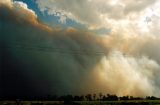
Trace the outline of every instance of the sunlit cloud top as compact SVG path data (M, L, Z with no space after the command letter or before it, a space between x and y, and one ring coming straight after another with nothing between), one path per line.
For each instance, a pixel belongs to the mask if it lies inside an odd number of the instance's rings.
M129 33L133 35L140 34L144 32L151 32L151 34L156 34L152 32L154 31L153 30L157 32L158 31L154 26L160 23L158 17L159 19L159 0L136 0L132 1L124 0L82 0L70 0L66 1L62 0L36 0L36 2L41 12L47 12L49 16L50 15L58 16L59 18L59 22L60 22L65 24L68 18L80 24L82 24L86 25L89 29L93 30L99 28L104 28L113 30L113 32L116 32L120 30L123 31L128 34ZM129 32L133 32L134 33L131 33Z
M66 94L80 94L97 93L102 92L106 94L108 93L120 95L125 95L142 96L151 95L160 96L160 46L160 36L159 38L160 26L160 0L136 0L132 1L126 0L0 0L0 7L0 26L1 30L0 34L3 41L2 46L4 53L2 53L3 61L3 77L4 83L12 83L3 85L4 93L11 95L17 95L18 92L20 95L37 94L57 94L61 95ZM11 91L8 87L13 87ZM17 92L12 90L19 90ZM16 82L17 84L12 84Z

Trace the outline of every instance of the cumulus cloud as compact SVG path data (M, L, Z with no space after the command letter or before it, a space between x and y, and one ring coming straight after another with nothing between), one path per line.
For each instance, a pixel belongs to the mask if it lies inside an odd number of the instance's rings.
M24 21L32 24L38 27L40 27L44 29L45 30L51 31L52 29L48 27L48 26L41 23L42 24L39 24L37 16L33 10L29 9L25 3L16 1L8 0L5 0L3 1L0 2L1 9L2 7L1 11L4 13L6 7L11 10L13 11L11 11L5 15L3 14L0 14L1 15L2 15L1 18L2 19L11 19L12 17L12 16L16 18L16 21L17 19L20 23L20 21Z
M142 5L142 7L134 10L131 8L127 10L128 14L123 16L124 12L131 2L127 1L110 0L106 2L106 0L74 0L70 2L59 0L37 0L37 2L41 11L47 10L49 14L53 14L62 17L63 15L62 22L66 17L93 27L101 25L103 26L106 20L109 27L112 27L113 32L107 36L98 36L88 30L87 32L70 27L66 30L58 29L52 29L38 21L37 16L34 11L27 8L27 5L21 2L7 0L4 2L0 2L0 22L2 23L1 32L2 46L0 54L2 54L2 61L1 68L2 75L1 79L2 87L0 88L3 96L30 96L37 95L56 94L60 95L69 94L78 94L97 93L101 92L106 93L111 93L121 95L132 95L137 96L154 95L159 96L160 90L159 76L160 64L160 53L159 49L160 39L157 34L152 33L158 30L157 26L154 28L154 20L158 21L158 11L156 8L154 15L150 15L147 11L151 11L147 7L155 2L154 0L148 2L141 0L136 6ZM136 11L139 14L146 14L153 18L150 26L145 27L143 24L138 21L144 18L136 19L143 16L134 15ZM153 30L145 34L136 27L144 28L145 32L149 27ZM118 13L117 17L121 16L121 19L113 18L108 18L116 15L116 11ZM134 21L130 22L130 17ZM100 7L102 3L104 6ZM114 11L111 13L108 11Z
M12 4L11 1L12 0L4 0L2 1L3 0L0 1L1 5L3 4L8 5L8 6Z
M100 56L96 58L94 56L98 54L94 52L101 49L102 49L97 43L96 39L87 33L83 32L79 32L79 31L73 28L69 28L64 32L59 29L53 29L49 32L47 26L37 21L36 15L31 15L34 13L24 8L26 10L20 9L17 11L14 5L19 6L18 9L24 6L26 5L20 2L16 2L16 4L12 4L12 8L6 5L1 5L0 12L1 10L0 19L3 27L1 27L2 32L1 33L1 39L3 39L2 46L2 70L2 92L3 92L2 96L22 96L35 95L58 94L80 94L80 87L76 84L80 82L81 86L83 85L84 78L87 77L87 74L95 63L100 59ZM31 18L23 16L23 12L28 12L28 16L33 16L34 21L30 21ZM92 59L92 61L89 60Z
M99 19L97 19L98 15L97 13L92 11L93 7L91 6L89 1L83 0L80 1L76 0L72 0L69 2L61 0L60 1L56 0L52 1L51 0L47 0L46 2L40 0L38 1L38 0L36 1L41 11L48 11L48 14L52 15L53 14L60 17L60 20L61 22L66 21L67 18L77 21L77 22L89 24L92 23L98 24L99 23ZM95 18L92 17L95 16Z
M107 56L104 56L101 61L96 67L96 73L97 73L99 78L103 81L104 87L103 85L104 91L103 89L104 93L106 91L113 93L112 94L116 93L118 95L126 95L141 96L145 96L151 94L158 95L159 93L159 87L157 90L157 86L155 84L155 73L158 72L160 67L159 66L154 60L149 59L149 58L144 56L142 57L135 57L124 55L121 52L113 51Z
M117 27L122 27L123 23L125 23L131 25L135 23L136 21L137 23L141 22L140 18L143 17L145 17L146 11L146 9L150 9L153 7L154 9L154 5L157 4L158 0L152 0L148 1L144 0L138 0L134 1L120 0L81 0L82 1L74 0L65 1L61 0L44 0L46 1L40 0L36 0L37 3L39 7L42 12L47 11L47 12L50 16L52 14L60 17L60 21L64 21L67 19L71 19L82 24L88 25L87 26L91 29L93 29L101 27L107 27L115 29L117 25ZM155 8L156 10L159 8ZM121 28L122 29L125 27Z

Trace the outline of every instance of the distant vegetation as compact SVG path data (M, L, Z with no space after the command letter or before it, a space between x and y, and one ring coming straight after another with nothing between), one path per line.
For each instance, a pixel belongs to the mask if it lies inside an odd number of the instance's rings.
M90 94L78 96L69 95L61 96L54 95L50 95L43 97L9 97L4 97L0 98L0 105L160 105L160 98L159 98L152 96L147 96L144 98L141 97L125 96L118 97L117 95L113 94L108 94L104 95L101 93L97 94Z
M143 97L144 98L140 97L128 96L124 96L118 97L117 95L113 94L108 94L104 95L101 93L97 94L89 94L78 96L77 94L76 96L70 95L59 96L55 95L50 95L42 97L33 96L31 97L4 97L0 98L1 102L3 100L18 100L16 99L23 100L31 100L29 101L35 100L39 100L46 101L44 100L51 101L125 101L140 100L160 100L160 98L153 96L146 96L145 98Z

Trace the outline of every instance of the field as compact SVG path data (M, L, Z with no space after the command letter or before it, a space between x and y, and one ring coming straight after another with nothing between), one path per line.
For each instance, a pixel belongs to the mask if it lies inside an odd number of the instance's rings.
M70 102L58 101L17 101L19 102L15 101L0 101L0 105L160 105L160 100L133 100L131 101L74 101Z

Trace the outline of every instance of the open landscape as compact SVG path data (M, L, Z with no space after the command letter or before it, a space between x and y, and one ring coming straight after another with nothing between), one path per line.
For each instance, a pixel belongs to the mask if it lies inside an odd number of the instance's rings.
M160 100L144 100L146 101L142 100L136 100L132 101L74 101L67 103L66 103L63 101L22 101L19 103L18 103L15 101L0 101L0 105L160 105Z
M108 95L110 94L106 95L107 96L99 94L98 98L94 93L93 95L89 94L88 95L82 96L75 96L69 95L57 97L58 96L51 96L40 98L32 98L14 99L1 99L0 104L1 105L160 105L160 99L152 96L148 96L145 98L136 97L130 96L117 97L116 95Z
M160 0L0 0L0 105L160 105Z

